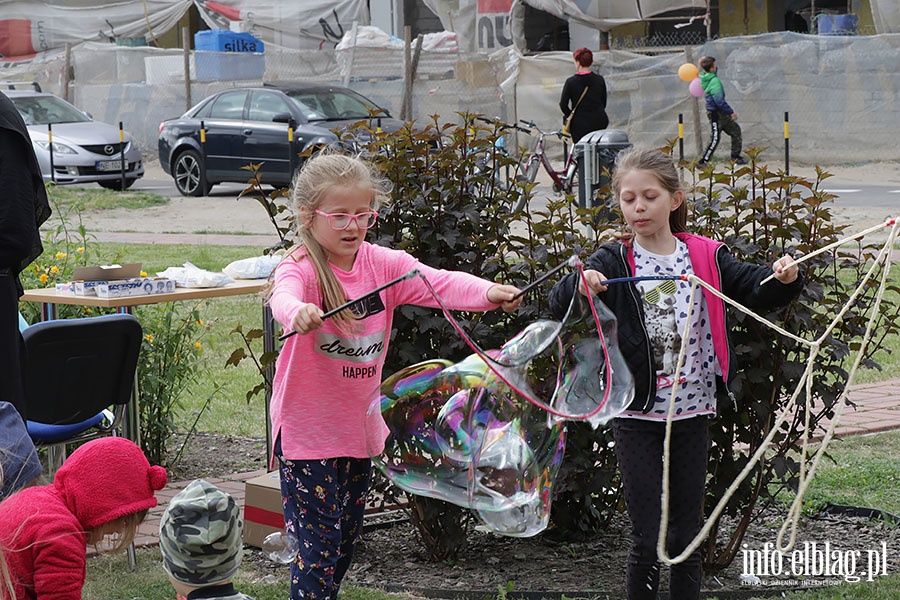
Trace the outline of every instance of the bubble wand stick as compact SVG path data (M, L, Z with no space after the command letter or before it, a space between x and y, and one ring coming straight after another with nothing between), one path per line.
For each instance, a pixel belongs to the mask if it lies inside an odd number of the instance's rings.
M326 319L348 308L359 301L372 296L400 282L419 275L419 269L414 269L409 272L378 287L358 298L349 301L323 314L321 318ZM279 341L283 341L297 333L297 331L290 331L279 337Z
M543 282L556 273L566 267L575 267L578 263L578 259L575 254L568 259L545 273L544 274L522 288L513 298L514 301L536 286Z
M818 255L837 247L849 241L855 240L874 232L881 228L893 226L898 218L887 219L884 223L872 227L848 237L840 239L828 245L818 249L803 256L792 260L790 264L782 267L786 269L799 264ZM761 281L760 286L775 278L775 272Z

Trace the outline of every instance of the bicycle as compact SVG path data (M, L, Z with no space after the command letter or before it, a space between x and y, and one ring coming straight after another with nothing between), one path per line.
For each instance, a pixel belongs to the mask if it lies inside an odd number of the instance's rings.
M482 122L495 128L495 141L483 151L483 155L476 160L474 175L491 173L495 183L500 189L509 190L511 182L511 169L516 165L516 161L512 159L507 147L507 138L516 130L532 136L533 131L515 124L504 123L497 118L491 119L477 116L472 120ZM477 135L474 128L470 128L467 133L470 140L474 140Z
M577 172L578 164L576 160L574 151L568 152L563 168L558 170L553 167L545 151L545 144L544 140L546 136L555 136L564 141L570 137L560 130L552 131L544 131L533 121L520 120L520 123L532 128L538 132L537 141L534 148L519 169L519 181L530 183L535 181L539 169L542 165L553 182L553 189L555 193L572 193L574 187L577 180Z

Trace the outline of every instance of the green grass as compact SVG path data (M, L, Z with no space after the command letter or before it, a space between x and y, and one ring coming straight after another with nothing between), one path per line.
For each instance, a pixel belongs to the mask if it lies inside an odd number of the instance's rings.
M829 504L873 508L900 516L900 459L900 431L891 431L865 436L860 435L832 440L827 451L832 459L824 458L820 464L805 496L805 504L810 511L817 511ZM787 501L794 499L792 493ZM818 445L810 450L815 451Z
M162 567L158 548L137 548L137 570L129 570L126 555L101 556L88 559L83 599L88 600L156 600L162 598L174 598L174 592ZM777 597L789 600L896 600L900 587L900 575L892 574L877 579L872 582L845 583L839 586L806 591L788 592L783 596L779 593ZM280 600L288 596L289 587L287 573L283 576L253 577L244 571L239 571L234 582L237 589L259 600ZM370 588L344 587L341 591L341 600L410 600L415 597L406 594L393 594ZM761 599L774 597L761 595L753 598ZM503 600L500 593L493 599Z
M175 597L175 593L161 564L161 556L157 547L137 549L137 569L131 572L125 554L95 557L88 560L83 598L87 600L155 600ZM286 566L283 576L271 576L263 578L254 578L240 570L234 581L236 589L258 600L282 600L289 596L289 579ZM394 594L368 588L344 587L341 591L341 600L409 600L411 596L404 594Z
M178 424L186 429L209 396L218 390L198 424L198 430L258 437L265 437L265 409L263 397L257 394L248 405L245 395L260 381L257 369L247 360L237 367L225 366L229 355L242 344L240 336L231 333L239 324L245 329L262 328L262 299L256 296L235 296L207 300L202 303L201 312L204 321L211 325L207 337L202 340L204 351L204 362L209 374L191 386L183 396L184 409L178 417ZM126 244L93 242L94 251L100 256L109 256L122 263L141 262L143 270L153 274L170 266L181 266L187 261L201 268L219 271L235 260L260 255L261 248L253 246L214 246L174 244ZM261 341L256 339L254 347L255 352L261 352Z
M877 326L873 332L872 341L876 342L880 340L882 348L871 357L882 369L868 369L860 368L854 378L854 383L871 383L893 378L899 372L900 366L900 336L894 335L887 336L881 341ZM885 295L883 302L890 302L896 305L900 305L900 301L895 292L888 290ZM900 281L900 264L894 263L891 267L890 277L895 282ZM852 351L846 362L845 368L849 371L856 354ZM879 274L875 273L875 280L878 281ZM848 287L853 283L847 280ZM842 276L842 280L849 279Z
M135 209L166 205L170 203L169 199L157 194L139 191L126 191L122 192L100 188L87 188L49 185L48 191L51 201L57 203L61 206L67 206L77 203L84 209L93 210L107 210L120 208Z

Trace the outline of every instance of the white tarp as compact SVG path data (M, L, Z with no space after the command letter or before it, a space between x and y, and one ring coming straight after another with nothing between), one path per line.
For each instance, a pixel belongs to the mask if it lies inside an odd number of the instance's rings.
M295 49L332 49L356 21L363 26L370 24L366 0L222 0L218 2L197 0L0 0L0 60L13 61L33 58L38 53L59 50L69 43L75 44L88 41L114 41L120 38L144 38L149 42L173 28L191 6L196 4L202 18L210 28L247 31L264 41Z
M525 3L562 19L575 21L585 25L607 31L615 26L640 20L641 14L638 0L524 0Z
M689 8L706 8L706 0L500 0L423 0L426 6L439 17L444 28L457 34L460 48L467 52L491 52L514 45L522 49L523 45L518 40L513 44L514 38L522 38L523 24L510 21L522 18L524 11L519 10L523 3L539 9L565 20L572 21L606 32L615 26L638 21L674 10Z
M606 31L618 25L639 21L671 11L689 8L706 8L706 0L537 0L522 0L527 4L563 19L578 22L587 26Z
M900 33L900 3L896 0L870 0L871 10L875 27L876 33L880 34L885 33Z
M154 35L163 33L173 27L190 6L193 0L119 0L113 3L100 0L61 0L57 2L49 0L0 0L0 57L7 61L31 58L37 53L61 49L68 43L76 44L86 41L110 41L124 37L145 37L149 42Z
M356 21L361 25L370 25L366 0L221 0L217 2L198 0L201 16L211 28L234 28L251 33L264 41L294 49L333 49Z
M492 51L510 45L510 29L516 30L516 25L509 26L510 9L521 2L567 21L574 21L606 32L614 27L657 16L670 11L688 8L706 9L706 0L516 0L424 0L426 6L441 19L441 24L449 31L454 31L460 36L461 44L467 45L470 51Z

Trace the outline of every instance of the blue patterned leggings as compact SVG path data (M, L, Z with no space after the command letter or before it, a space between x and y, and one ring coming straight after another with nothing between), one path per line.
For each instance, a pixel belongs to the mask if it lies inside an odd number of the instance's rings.
M356 540L361 532L366 496L369 485L371 464L368 459L336 458L317 460L285 460L280 454L280 448L275 448L279 459L282 497L287 532L296 536L299 542L299 553L290 566L291 581L290 600L336 600L342 579L350 566Z

